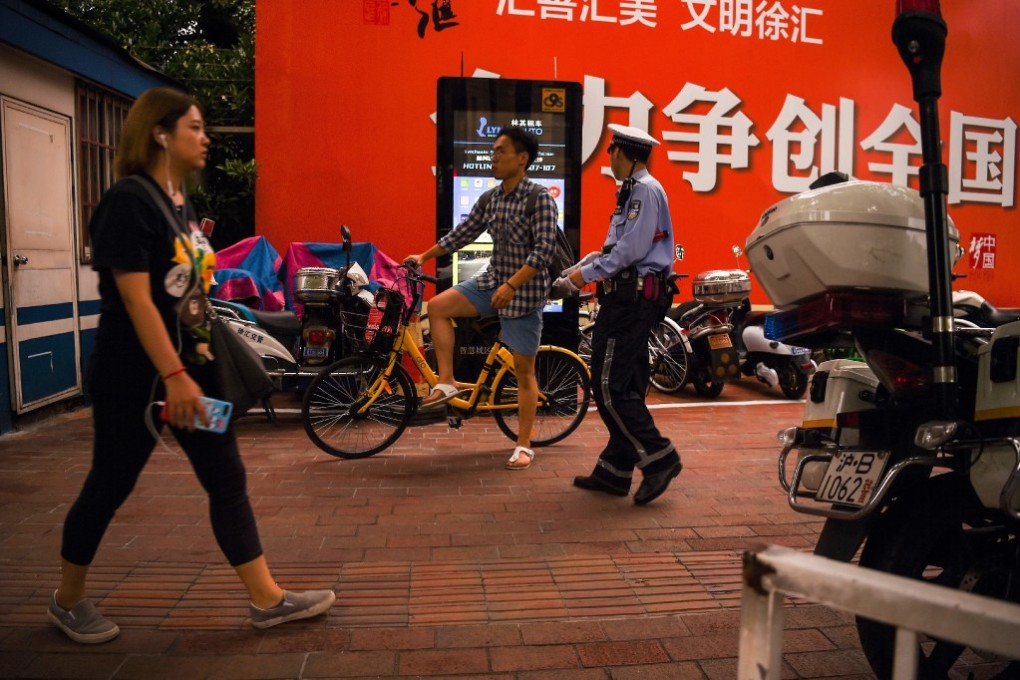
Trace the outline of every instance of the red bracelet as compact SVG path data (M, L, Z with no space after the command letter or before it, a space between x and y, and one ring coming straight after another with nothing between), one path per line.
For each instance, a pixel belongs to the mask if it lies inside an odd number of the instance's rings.
M171 372L166 375L161 377L162 381L166 382L168 380L173 377L182 373L186 372L187 368L183 366Z

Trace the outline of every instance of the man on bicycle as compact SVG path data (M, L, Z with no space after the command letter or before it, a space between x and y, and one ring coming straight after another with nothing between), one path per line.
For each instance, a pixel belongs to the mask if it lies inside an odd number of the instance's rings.
M542 312L551 284L546 270L554 251L558 212L554 199L524 174L537 157L538 143L536 136L517 125L500 129L492 146L492 175L502 183L486 203L476 203L465 220L423 253L407 256L404 261L421 265L433 258L454 252L473 242L486 229L494 242L490 262L472 278L446 290L430 300L428 307L430 330L438 366L438 384L422 402L423 407L439 405L459 394L453 372L453 353L455 338L452 318L499 315L502 340L513 353L518 387L519 429L517 445L506 464L507 469L522 470L529 467L535 456L531 446L531 433L538 401L535 361L542 331Z
M683 468L672 442L660 434L644 401L649 381L648 344L650 334L672 301L671 283L667 281L674 257L674 236L666 195L660 184L645 167L653 147L660 143L640 128L612 124L608 126L613 135L609 148L611 169L615 178L622 181L603 250L587 255L576 265L566 270L557 282L578 289L591 281L598 281L599 310L592 337L592 390L600 416L609 431L609 440L590 475L574 477L574 486L625 497L629 493L634 467L641 469L643 478L633 500L639 506L658 498Z

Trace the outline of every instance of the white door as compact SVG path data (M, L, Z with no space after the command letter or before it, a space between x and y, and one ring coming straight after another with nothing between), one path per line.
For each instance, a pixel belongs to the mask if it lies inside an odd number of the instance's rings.
M2 118L2 141L6 248L4 254L7 309L6 322L13 402L16 413L21 413L81 392L80 352L76 287L76 260L74 256L74 210L72 186L71 121L66 117L5 97L0 97L0 114Z

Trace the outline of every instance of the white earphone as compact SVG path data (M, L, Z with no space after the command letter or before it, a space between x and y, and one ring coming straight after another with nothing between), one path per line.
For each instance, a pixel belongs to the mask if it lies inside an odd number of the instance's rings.
M167 137L165 133L159 133L159 139L162 147L166 152L164 156L166 165L167 175L167 193L172 197L176 195L176 192L170 179L170 155L168 150Z

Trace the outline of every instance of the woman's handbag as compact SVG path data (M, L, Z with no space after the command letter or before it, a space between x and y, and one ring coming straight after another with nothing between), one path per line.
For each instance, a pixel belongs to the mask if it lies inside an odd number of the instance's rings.
M217 398L233 403L233 414L235 418L241 415L270 395L274 389L273 383L266 371L258 354L222 319L215 318L211 320L210 337L211 352L214 358L211 364L218 393Z

